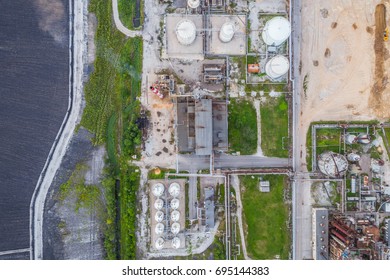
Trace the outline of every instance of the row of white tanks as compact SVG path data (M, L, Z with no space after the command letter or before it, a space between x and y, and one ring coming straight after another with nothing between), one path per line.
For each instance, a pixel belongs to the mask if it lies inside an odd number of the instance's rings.
M160 250L164 248L166 243L164 239L165 238L160 237L156 240L155 244L155 248L158 250ZM177 249L180 247L181 242L179 238L177 237L175 237L171 240L170 241L172 248Z
M159 198L160 197L165 193L165 186L161 183L157 183L153 185L152 189L153 195ZM180 193L180 186L178 183L174 182L172 183L171 183L168 189L168 191L171 196L176 198Z

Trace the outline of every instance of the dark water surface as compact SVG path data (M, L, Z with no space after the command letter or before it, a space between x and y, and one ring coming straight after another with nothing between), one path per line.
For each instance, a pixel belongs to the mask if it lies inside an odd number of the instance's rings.
M68 104L69 82L68 17L68 0L0 0L0 251L28 248L30 243L29 230L29 208L32 195L48 154L65 115Z

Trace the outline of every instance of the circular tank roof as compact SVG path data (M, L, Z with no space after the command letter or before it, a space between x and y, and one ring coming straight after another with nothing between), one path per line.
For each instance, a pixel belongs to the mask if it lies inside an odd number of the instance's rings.
M200 0L189 0L187 1L188 7L189 7L193 9L194 9L198 8L200 4Z
M155 200L154 205L155 209L157 210L161 210L163 207L164 203L162 199L159 198Z
M182 19L176 26L176 33L178 41L183 45L188 45L192 44L195 40L196 36L196 27L193 21L186 19Z
M170 204L171 208L175 210L178 209L180 204L179 199L175 198L173 199L172 199Z
M161 196L164 192L165 187L164 186L162 183L155 183L157 184L153 185L152 190L153 194L158 197Z
M348 167L348 162L345 156L332 152L325 152L321 154L320 154L318 158L318 167L321 172L322 173L330 177L337 177L343 175L347 171Z
M171 219L174 223L175 222L179 221L180 217L180 212L176 210L175 210L171 212Z
M227 22L222 25L219 35L220 40L225 43L230 42L233 38L235 31L235 27L234 23L230 22Z
M288 72L289 68L289 62L287 58L281 55L277 55L268 61L265 68L266 72L267 75L272 79L276 79L282 76Z
M176 222L174 222L171 227L171 232L176 235L177 234L179 233L180 229L180 224Z
M158 222L162 222L164 218L164 213L161 211L157 211L155 215L155 220Z
M155 245L155 246L157 250L161 250L164 246L165 241L164 240L164 239L160 237L156 240Z
M177 249L179 248L181 243L179 238L178 237L174 237L171 242L172 243L172 247L176 249Z
M179 195L180 191L180 185L178 183L174 182L175 183L171 183L169 187L169 192L171 196L176 197Z
M291 33L291 25L289 21L285 18L280 16L277 16L268 21L265 26L262 33L262 37L264 41L267 45L273 45L277 46L281 44L285 41L287 40Z
M158 235L162 234L164 231L164 224L160 223L157 223L155 229L155 233Z

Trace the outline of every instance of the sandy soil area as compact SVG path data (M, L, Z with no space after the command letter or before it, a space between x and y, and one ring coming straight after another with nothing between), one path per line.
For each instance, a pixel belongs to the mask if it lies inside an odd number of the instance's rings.
M311 122L323 120L344 120L348 121L357 120L385 119L390 117L390 112L384 106L390 98L390 90L387 85L387 74L385 70L389 63L388 59L387 42L383 42L383 30L384 26L383 11L376 11L376 5L382 1L374 0L332 0L328 1L312 0L302 0L302 59L300 69L303 83L302 87L301 128L301 139L305 139L307 130ZM388 1L385 1L388 12L390 7Z

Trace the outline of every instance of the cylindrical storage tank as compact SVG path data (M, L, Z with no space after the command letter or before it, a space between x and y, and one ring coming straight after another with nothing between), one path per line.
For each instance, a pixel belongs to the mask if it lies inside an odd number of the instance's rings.
M155 232L157 235L161 235L164 231L164 224L160 223L157 223L155 228Z
M175 235L179 233L180 229L180 224L176 222L174 222L171 227L171 232Z
M174 223L175 222L179 221L180 217L180 212L176 210L175 210L173 211L172 211L171 215L171 219Z
M165 187L164 186L162 183L155 183L157 184L153 185L152 190L153 194L158 197L161 196L164 192Z
M157 198L154 204L155 209L157 210L161 210L163 207L164 203L162 199L158 198L158 200Z
M179 184L174 182L175 183L171 183L169 187L169 192L171 196L176 197L179 195L180 191L180 186Z
M163 249L164 245L165 242L163 238L160 237L156 240L155 245L156 249L159 250Z
M345 140L346 144L350 144L350 145L356 142L357 138L356 136L351 134L347 134L345 137Z
M177 38L180 44L185 45L190 45L195 41L196 35L196 27L193 21L186 19L182 19L176 26L176 32Z
M231 22L227 22L223 24L220 30L219 37L220 40L225 43L230 42L233 38L235 31L235 27L234 23Z
M288 39L291 33L291 25L289 21L285 18L280 16L277 16L268 21L265 26L262 33L262 37L264 41L267 45L271 45L278 46L280 45Z
M188 7L194 9L198 8L200 4L200 0L188 0L187 3Z
M178 209L180 204L179 200L176 198L172 199L172 200L170 204L171 208L174 210Z
M354 153L351 153L347 155L347 159L352 162L355 162L360 161L360 157L359 155Z
M161 222L163 221L164 217L164 213L161 211L157 211L155 215L155 220L160 223Z
M172 246L174 249L178 249L179 248L181 243L179 238L178 237L174 237L171 242Z
M284 75L288 72L289 68L289 62L287 58L281 55L277 55L271 59L267 62L265 67L266 73L271 79L276 79Z

